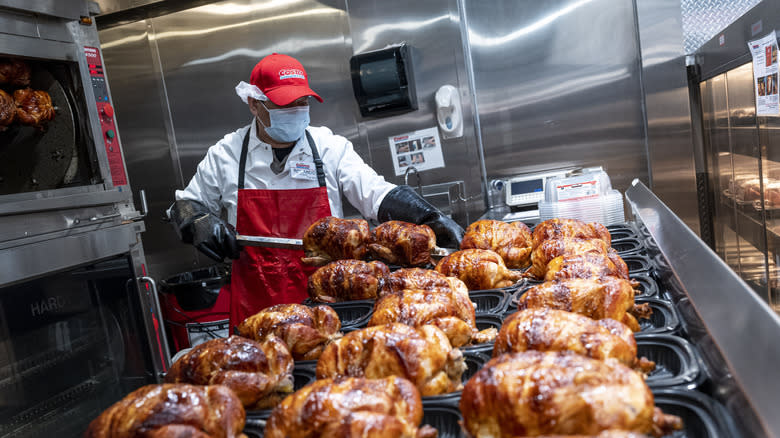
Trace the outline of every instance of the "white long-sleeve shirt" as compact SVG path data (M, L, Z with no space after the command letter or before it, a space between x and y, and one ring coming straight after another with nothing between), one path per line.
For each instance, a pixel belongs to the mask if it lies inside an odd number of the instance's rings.
M246 189L297 189L318 187L318 179L301 175L299 171L293 173L290 169L298 164L314 169L314 161L305 135L295 145L288 157L282 172L276 175L270 168L273 158L273 147L257 138L256 125L253 121L250 125L227 135L216 144L210 147L205 157L199 164L196 173L184 190L176 190L175 200L196 200L207 206L217 216L223 207L228 212L228 221L235 226L237 215L237 197L239 164L243 139L248 128L250 132L244 184ZM340 192L368 219L376 219L379 207L384 197L395 185L388 182L365 163L355 151L350 141L325 127L308 127L307 129L313 138L323 164L330 207L332 216L343 217L343 213Z

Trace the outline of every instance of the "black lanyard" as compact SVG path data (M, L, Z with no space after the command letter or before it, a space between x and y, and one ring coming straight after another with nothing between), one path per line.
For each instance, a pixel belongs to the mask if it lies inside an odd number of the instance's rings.
M308 130L306 130L305 134L312 153L313 160L315 164L316 171L319 187L326 187L326 180L323 168L323 164L317 150L316 145ZM243 139L242 147L239 166L239 170L238 189L244 189L245 172L246 162L248 151L248 146L251 129L250 125Z

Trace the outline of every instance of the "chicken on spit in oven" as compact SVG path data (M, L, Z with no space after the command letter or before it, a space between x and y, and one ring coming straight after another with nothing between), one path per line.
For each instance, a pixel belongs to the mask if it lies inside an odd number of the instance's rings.
M372 256L391 264L410 267L417 266L426 266L431 264L431 253L436 247L436 237L433 230L428 225L417 225L412 223L400 221L387 221L377 226L373 231L373 240L369 246Z
M342 338L328 345L318 360L316 372L317 378L360 377L375 379L393 376L404 377L413 383L423 396L437 395L452 392L462 388L461 377L466 368L463 356L460 350L452 347L445 333L433 325L426 325L416 328L400 323L392 323L384 325L364 328L347 334Z
M239 398L246 409L265 409L274 407L284 397L293 391L293 359L285 344L276 337L268 337L266 341L261 343L237 335L226 338L213 339L196 346L176 361L171 367L165 378L165 383L188 383L200 385L224 385L231 389Z
M12 124L15 119L17 110L15 102L12 96L0 89L0 132L4 131L8 126Z
M566 237L577 238L590 239L594 238L603 240L608 246L611 245L611 236L607 228L598 223L588 223L575 219L570 219L554 218L539 223L534 229L532 236L532 240L533 250L546 240L552 240Z
M434 290L443 289L456 291L466 295L468 294L468 289L464 283L459 279L454 277L449 277L434 270L417 268L402 268L391 273L385 280L385 284L382 289L382 294L400 292L406 289L415 289Z
M499 288L511 286L522 278L522 272L509 270L500 255L490 250L476 249L467 249L455 252L441 259L435 269L439 272L447 276L457 277L465 283L469 290L482 290Z
M435 438L438 432L428 425L419 427L423 417L421 397L414 385L406 379L394 376L381 379L349 378L316 380L286 398L272 413L266 424L265 438L304 438L327 437L358 438Z
M683 426L680 417L665 414L654 406L654 397L641 374L612 359L598 360L570 352L549 352L527 351L520 353L508 353L492 359L465 384L460 403L464 428L474 438L506 438L522 436L557 435L595 435L606 430L616 430L650 434L660 437Z
M278 337L286 344L295 360L314 360L318 358L322 351L328 343L342 336L340 331L341 325L338 315L332 308L324 305L311 308L300 304L280 304L265 309L243 321L238 327L239 335L261 342L272 336Z
M381 291L390 272L387 266L378 261L368 262L350 259L332 262L318 269L308 279L308 293L310 298L316 302L331 303L345 301L367 299L375 299Z
M50 96L46 91L34 90L27 88L14 91L14 99L17 109L16 119L18 123L35 127L39 129L43 129L44 123L53 119L55 115L54 107Z
M491 250L500 255L508 268L515 269L525 268L529 265L532 247L531 230L522 222L507 223L502 221L492 220L479 220L468 226L459 249L482 249Z
M644 358L638 359L636 341L630 328L619 322L608 318L597 320L567 311L544 308L520 310L505 319L498 334L493 351L493 357L506 353L531 350L544 351L570 351L600 360L611 358L618 360L625 365L646 373L655 369L655 363Z
M18 59L1 58L0 61L0 84L13 86L14 87L27 87L30 85L31 77L31 67L25 62Z
M336 217L328 216L315 221L306 231L302 239L305 257L301 260L307 265L322 266L332 261L346 259L365 259L371 238L368 222L362 219L341 219Z

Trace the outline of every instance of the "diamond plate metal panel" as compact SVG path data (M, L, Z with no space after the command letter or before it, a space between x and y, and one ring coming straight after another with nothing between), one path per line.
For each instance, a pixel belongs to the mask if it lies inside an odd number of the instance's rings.
M750 9L762 0L681 0L683 33L685 52L689 55Z

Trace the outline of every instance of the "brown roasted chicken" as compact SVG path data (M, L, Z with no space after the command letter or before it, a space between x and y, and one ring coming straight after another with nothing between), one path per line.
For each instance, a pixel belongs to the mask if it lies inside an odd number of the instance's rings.
M165 378L165 383L188 383L200 385L225 385L237 395L245 408L251 410L272 408L280 402L282 398L293 391L293 359L285 344L276 337L269 337L262 343L238 336L231 336L227 338L218 338L199 344L176 361L171 367Z
M619 257L613 257L597 252L588 252L581 254L567 255L554 258L546 265L545 281L579 278L601 279L608 277L615 277L629 280L629 272L626 263Z
M644 358L638 359L636 342L632 330L625 325L609 318L597 320L567 311L544 308L537 308L518 311L506 318L498 334L493 351L494 357L511 352L521 352L529 350L546 351L570 351L600 360L614 358L625 365L644 372L651 372L656 364Z
M500 255L508 268L517 269L524 268L529 265L532 246L531 231L524 223L520 222L507 223L502 221L492 220L478 220L467 227L460 249L484 249L491 250Z
M490 250L478 249L467 249L455 252L441 259L435 268L439 272L445 275L458 278L465 283L469 290L482 290L499 288L511 286L522 278L522 273L508 269L500 255Z
M381 379L349 378L316 380L286 398L272 413L266 424L265 438L321 438L331 437L354 438L435 438L438 432L428 425L419 427L423 416L421 397L414 385L406 379L394 376Z
M14 99L7 93L0 88L0 132L4 131L15 120L16 114L16 105Z
M608 246L611 245L611 236L607 228L598 223L588 223L575 219L568 219L554 218L539 223L534 229L532 236L534 249L540 245L545 240L551 240L565 237L589 239L595 238L603 240Z
M393 323L384 325L364 328L347 334L342 338L328 345L318 360L316 374L318 379L345 377L362 377L375 379L393 376L402 377L412 382L423 396L437 395L452 392L462 388L461 377L466 368L463 356L459 349L452 347L445 333L435 326L427 325L416 328L400 323Z
M369 263L364 261L348 259L332 262L318 269L308 279L308 294L312 300L318 302L331 303L343 301L367 299L373 299L377 297L384 284L386 279L390 274L388 267L381 262L375 261Z
M18 123L31 126L42 129L44 124L54 118L55 112L50 95L46 92L27 88L14 91L14 99L17 109L16 119Z
M368 222L362 219L345 219L329 216L315 221L306 231L302 239L305 257L301 260L308 265L322 266L331 261L345 259L362 259L366 256L371 238Z
M494 328L478 331L475 321L475 305L469 298L467 292L446 289L430 290L421 290L404 290L400 292L383 295L375 303L373 313L367 326L374 326L397 322L416 327L420 327L427 324L435 325L445 333L453 347L459 347L470 343L480 343L493 341L498 331Z
M649 435L625 431L617 430L606 430L596 435L580 435L582 434L574 435L539 435L534 438L649 438ZM514 437L517 438L527 438L525 437Z
M600 239L586 239L570 237L562 237L564 238L545 240L533 250L531 257L532 265L526 273L527 276L539 279L543 279L546 273L548 264L554 259L558 257L576 255L580 255L588 253L597 253L607 255L615 263L620 263L622 260L615 250L610 247L607 243Z
M468 295L468 289L464 283L459 279L454 277L449 277L434 270L417 268L402 268L391 273L386 279L385 284L382 290L382 294L400 292L406 289L414 289L435 290L444 289L458 291L464 294Z
M417 225L412 223L400 221L387 221L377 226L373 231L373 240L369 246L372 256L391 264L410 267L415 266L425 266L431 264L431 252L436 248L436 237L432 229L426 225Z
M654 398L642 375L612 359L601 361L570 352L549 352L527 351L520 353L508 353L492 359L465 384L460 403L464 429L474 438L503 438L548 435L596 435L605 430L619 430L650 434L659 437L683 426L680 417L665 414L654 406Z
M262 342L271 336L276 336L285 343L295 360L316 360L328 343L342 336L340 319L336 313L331 307L325 306L308 307L300 304L280 304L265 309L258 313L244 320L238 327L239 335Z
M229 389L223 385L201 386L185 384L146 385L134 391L107 409L99 416L91 422L85 434L85 438L134 438L138 437L153 438L222 438L245 437L242 432L245 422L245 411L239 398Z
M27 87L30 85L31 75L31 67L25 62L18 59L12 59L4 58L0 60L0 84L8 85L16 87Z
M601 280L585 279L575 279L545 282L530 288L518 301L518 309L550 308L574 312L597 320L608 318L621 322L634 331L640 331L640 326L636 318L648 318L653 313L648 304L636 305L634 301L634 289L629 281L616 278L606 278Z

